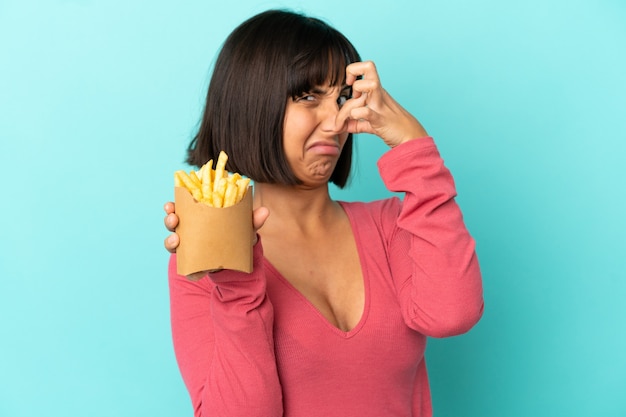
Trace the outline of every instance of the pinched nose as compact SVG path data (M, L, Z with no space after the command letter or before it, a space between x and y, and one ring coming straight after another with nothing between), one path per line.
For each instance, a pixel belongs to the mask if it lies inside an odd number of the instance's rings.
M347 130L347 124L345 120L340 121L338 117L340 113L340 108L338 104L334 101L330 101L320 108L320 124L322 129L326 132L331 132L337 134L345 133Z

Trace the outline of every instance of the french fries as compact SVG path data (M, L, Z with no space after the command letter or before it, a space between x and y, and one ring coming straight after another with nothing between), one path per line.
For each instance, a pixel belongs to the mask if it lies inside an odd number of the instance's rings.
M201 202L213 207L229 207L234 205L241 201L248 189L250 179L244 178L239 174L226 171L225 166L229 156L222 150L219 155L214 170L213 167L213 160L209 161L200 168L197 172L192 170L188 173L182 169L175 172L174 177L175 186L186 188L197 202Z

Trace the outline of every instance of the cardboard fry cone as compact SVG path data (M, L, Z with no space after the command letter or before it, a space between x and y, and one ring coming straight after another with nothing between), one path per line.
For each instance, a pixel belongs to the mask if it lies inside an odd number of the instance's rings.
M179 224L176 231L180 239L180 243L176 251L177 255L177 272L181 275L187 275L197 272L216 269L230 269L250 273L253 265L252 252L253 229L252 220L252 193L250 188L241 201L232 207L219 208L212 207L194 200L189 191L182 187L175 187L175 195L176 213L179 218Z

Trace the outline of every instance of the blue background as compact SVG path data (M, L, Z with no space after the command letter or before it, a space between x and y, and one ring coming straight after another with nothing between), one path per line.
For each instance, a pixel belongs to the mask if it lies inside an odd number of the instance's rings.
M219 5L205 1L0 0L0 167L3 220L0 261L0 416L191 416L191 407L175 363L170 337L162 203L172 199L173 171L183 166L184 150L199 120L212 59L226 35L244 19L269 7L286 6L325 18L353 41L365 59L375 60L385 88L419 118L434 137L455 177L466 222L476 239L484 277L486 309L483 319L468 335L429 341L428 356L436 417L537 416L626 416L626 273L624 204L626 117L626 4L620 0L440 1L236 1ZM358 165L350 189L332 192L337 198L369 200L388 196L373 166L385 149L378 139L364 134L357 141Z

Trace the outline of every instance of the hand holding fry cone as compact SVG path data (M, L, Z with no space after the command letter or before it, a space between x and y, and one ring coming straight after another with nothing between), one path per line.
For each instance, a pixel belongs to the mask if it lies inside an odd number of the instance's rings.
M180 169L174 173L176 212L180 220L175 232L180 236L180 243L177 249L177 266L179 275L188 275L201 271L220 269L231 269L247 272L252 272L252 246L253 242L252 205L252 198L249 185L250 180L237 173L229 173L225 168L228 156L222 151L213 170L213 160L209 161L197 171L186 172Z

